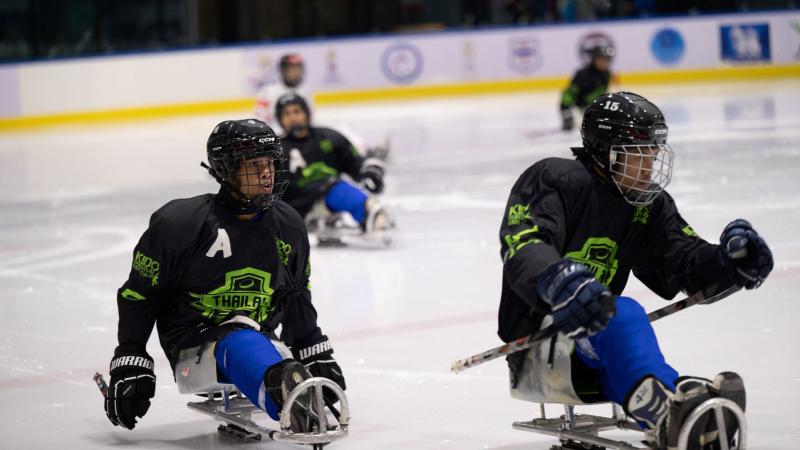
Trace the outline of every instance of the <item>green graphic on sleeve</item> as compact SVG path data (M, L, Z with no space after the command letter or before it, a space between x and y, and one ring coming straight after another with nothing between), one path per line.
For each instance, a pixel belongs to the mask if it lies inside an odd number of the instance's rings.
M327 154L332 152L333 148L333 144L331 140L329 139L323 139L319 141L319 146L322 151Z
M682 230L682 231L686 236L693 237L699 237L697 233L695 232L691 226L687 224Z
M270 288L271 273L248 267L243 269L226 273L224 285L205 294L189 293L197 300L190 305L194 309L201 312L203 316L218 324L227 318L232 311L240 312L260 323L266 320L273 308L271 301L274 290Z
M507 261L514 257L521 248L527 245L541 243L542 241L532 236L534 234L539 231L538 225L533 227L519 232L513 235L505 235L503 238L508 248L504 258Z
M151 280L152 287L153 286L157 285L160 272L160 266L159 262L147 256L140 251L135 252L132 268L143 277Z
M297 184L299 188L303 188L310 183L330 177L338 174L337 170L329 166L321 161L313 163L302 169L300 178Z
M604 94L607 90L607 85L602 85L587 94L584 100L586 104L588 104L595 100L598 97Z
M305 268L305 276L306 276L308 280L306 288L310 291L311 289L310 276L311 272L310 261L310 256L307 260Z
M612 281L618 268L618 261L616 258L618 247L616 242L606 237L590 237L583 245L582 250L566 253L565 257L584 265L593 272L596 279L603 284L608 287Z
M119 295L128 300L135 301L139 301L147 299L144 296L137 292L127 288Z
M276 237L275 240L279 259L284 266L288 266L288 259L290 254L292 250L292 246L291 245Z
M637 206L634 212L632 219L632 223L639 223L643 225L647 224L649 219L650 209L649 205Z
M524 204L514 204L509 208L508 221L508 226L513 226L518 225L525 221L532 221L532 218L529 212L531 206Z

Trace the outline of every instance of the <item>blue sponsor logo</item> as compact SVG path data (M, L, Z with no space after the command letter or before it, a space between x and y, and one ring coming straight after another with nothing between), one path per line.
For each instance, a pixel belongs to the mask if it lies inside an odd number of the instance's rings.
M720 26L721 59L725 61L769 61L771 58L770 48L769 25L766 23L758 24L746 24L724 25Z
M381 59L381 67L384 74L390 81L400 84L407 84L412 82L418 78L422 71L423 65L423 57L421 52L411 44L404 43L389 46L383 53Z
M679 62L685 52L685 44L682 35L676 30L672 28L665 28L658 31L653 37L651 43L651 50L655 58L661 63L665 65L673 65Z

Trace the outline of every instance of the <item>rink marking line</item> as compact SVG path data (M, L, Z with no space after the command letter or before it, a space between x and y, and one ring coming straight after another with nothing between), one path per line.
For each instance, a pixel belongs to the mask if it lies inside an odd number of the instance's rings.
M462 326L496 319L496 310L487 311L420 321L357 329L332 335L334 341L344 341L398 335L409 333ZM48 374L29 369L23 369L35 375L29 377L11 378L0 381L0 391L8 389L31 387L61 382L83 386L92 384L90 380L84 383L73 380L90 376L98 369L95 367L69 370ZM773 277L786 278L793 275L800 270L796 268L787 268L786 270L774 271ZM646 288L637 287L623 294L637 298L650 293ZM432 372L419 372L421 377L443 377L451 375ZM366 369L355 367L348 370L362 371L365 375L372 371L385 372L379 369ZM387 371L394 372L394 376L400 376L404 373L414 373L405 371ZM158 365L168 364L163 356L158 359ZM16 367L0 364L0 367L23 370ZM476 375L470 375L479 379L484 379ZM785 393L791 395L800 395L800 394Z
M485 310L479 312L414 322L410 322L364 328L345 331L331 335L335 341L345 341L402 334L421 331L461 326L474 323L484 322L490 319L495 319L497 314L496 310Z
M372 369L353 367L348 367L347 373L365 375L386 376L406 380L425 379L440 380L444 379L451 380L468 380L491 381L507 381L507 377L478 375L458 374L447 372L425 372L401 370L383 369Z
M439 98L443 97L466 98L482 95L513 94L523 92L539 92L554 91L563 87L569 79L562 76L520 79L488 80L447 83L436 83L413 86L391 86L378 88L351 90L321 91L314 94L314 104L319 105L354 103L402 101ZM227 98L229 99L162 104L134 107L124 107L102 110L88 110L48 114L26 115L0 119L0 133L73 124L113 123L164 118L250 110L255 100L249 97ZM761 66L711 67L713 68L627 72L619 76L622 85L657 84L712 83L778 79L783 78L792 79L800 75L800 63Z
M14 371L25 372L31 374L30 376L0 380L0 390L29 387L62 382L80 386L88 385L88 382L84 383L74 380L79 377L89 379L96 369L83 369L55 372L57 373L44 373L37 370L8 365L6 364L0 364L0 368L6 368ZM72 378L65 377L70 375Z

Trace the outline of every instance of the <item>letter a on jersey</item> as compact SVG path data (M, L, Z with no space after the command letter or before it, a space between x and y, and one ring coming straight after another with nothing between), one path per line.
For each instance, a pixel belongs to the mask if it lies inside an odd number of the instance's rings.
M229 237L227 233L223 228L219 228L216 240L211 246L206 254L207 257L213 258L218 252L222 251L223 255L223 258L227 258L231 256L232 253L231 248Z

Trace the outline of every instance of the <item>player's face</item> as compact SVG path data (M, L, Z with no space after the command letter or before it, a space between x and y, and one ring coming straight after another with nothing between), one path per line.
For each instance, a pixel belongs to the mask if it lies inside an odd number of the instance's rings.
M286 85L292 87L298 86L303 81L304 75L304 67L301 65L295 65L290 65L285 69L281 71L282 77Z
M594 62L595 68L599 71L604 72L609 70L611 61L610 59L606 57L601 56L599 57L594 58Z
M240 163L236 175L236 181L241 192L248 198L258 195L264 195L271 194L273 189L275 170L275 163L273 159L266 156L242 160Z
M626 192L632 189L643 190L648 189L651 184L651 180L653 167L653 163L659 152L659 147L654 145L652 146L639 145L637 146L629 146L636 149L622 151L617 153L616 160L612 168L614 181Z
M308 118L304 109L299 105L291 104L284 108L280 118L280 123L283 129L288 131L298 128L306 129L309 125L308 122Z

